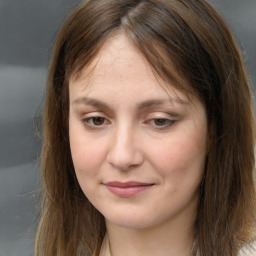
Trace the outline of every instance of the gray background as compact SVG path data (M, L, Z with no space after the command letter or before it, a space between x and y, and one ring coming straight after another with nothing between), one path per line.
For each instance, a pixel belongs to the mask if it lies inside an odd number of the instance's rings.
M81 1L73 0L0 0L0 256L33 256L33 245L37 219L39 176L38 160L40 152L40 139L36 136L33 123L34 117L40 114L40 107L43 97L47 66L53 41L60 25L68 13ZM256 0L210 0L214 4L229 23L241 47L247 65L254 84L256 80Z

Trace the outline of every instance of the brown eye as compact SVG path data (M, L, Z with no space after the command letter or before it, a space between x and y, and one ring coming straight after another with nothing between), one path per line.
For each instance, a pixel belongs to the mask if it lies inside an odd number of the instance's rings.
M106 118L99 116L94 116L96 117L91 117L83 119L82 121L87 128L92 128L90 129L96 128L100 128L104 127L109 124L108 120Z
M105 118L101 117L94 117L90 119L92 120L91 121L93 125L98 126L103 125L105 122Z
M169 125L172 121L168 119L162 118L157 118L159 119L154 119L154 124L157 126L164 126Z

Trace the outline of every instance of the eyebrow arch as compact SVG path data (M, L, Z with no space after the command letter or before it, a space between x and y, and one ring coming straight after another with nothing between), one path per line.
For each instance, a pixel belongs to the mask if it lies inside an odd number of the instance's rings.
M106 108L109 109L110 107L105 103L101 101L91 98L84 97L80 97L76 99L72 102L72 105L76 105L85 104L90 105L96 107L102 108Z
M187 102L181 99L177 98L170 98L168 99L159 99L147 100L139 104L138 105L138 109L143 109L152 107L166 104L187 104Z
M137 107L138 109L142 109L149 108L161 105L168 104L187 104L187 102L182 100L183 99L175 98L170 98L168 99L157 99L147 100L138 104ZM85 104L100 108L111 109L107 104L99 100L91 98L85 97L79 97L72 102L72 106L73 105Z

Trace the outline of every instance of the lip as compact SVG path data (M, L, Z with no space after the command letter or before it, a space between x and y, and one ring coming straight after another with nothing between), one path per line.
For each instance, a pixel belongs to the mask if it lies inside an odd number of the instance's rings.
M154 184L150 183L146 183L134 181L122 182L114 181L112 182L104 183L104 184L109 191L114 194L120 197L132 197L137 195L146 190L150 189Z

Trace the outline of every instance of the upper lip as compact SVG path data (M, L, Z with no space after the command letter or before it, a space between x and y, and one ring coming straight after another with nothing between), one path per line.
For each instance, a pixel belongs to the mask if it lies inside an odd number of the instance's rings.
M114 182L111 182L103 183L108 186L119 187L123 188L128 187L144 186L145 186L153 185L153 183L147 183L134 181L122 182L116 181L112 181Z

